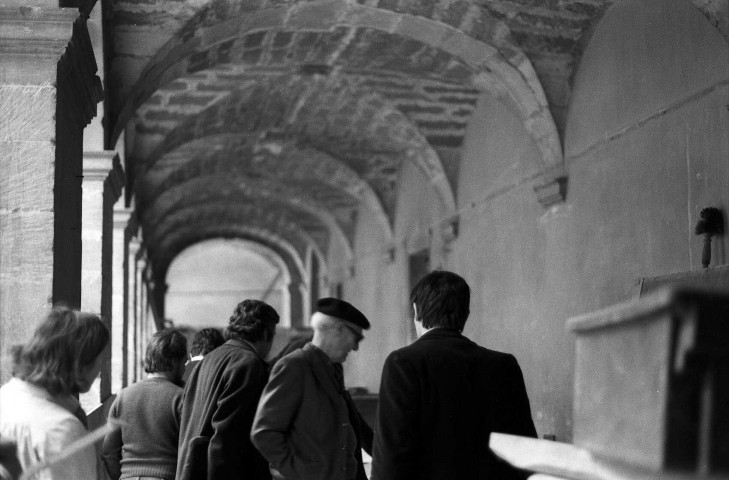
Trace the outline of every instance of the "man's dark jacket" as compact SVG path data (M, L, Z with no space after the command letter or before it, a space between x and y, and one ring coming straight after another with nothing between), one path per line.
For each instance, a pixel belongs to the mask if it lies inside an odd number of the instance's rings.
M267 381L267 366L250 343L232 338L223 345L209 353L192 372L185 387L181 413L179 451L176 480L248 480L269 480L271 477L267 462L250 442L249 434L260 396Z
M532 437L536 435L522 373L513 355L493 351L479 346L454 330L438 328L428 332L411 345L393 352L386 359L382 374L375 434L372 480L440 480L461 479L478 480L519 478L518 473L495 458L488 446L490 432L499 432Z
M254 443L286 480L367 480L362 462L361 448L371 453L372 431L357 410L344 387L341 376L341 365L331 363L327 355L310 343L282 358L276 363L259 405L251 434Z

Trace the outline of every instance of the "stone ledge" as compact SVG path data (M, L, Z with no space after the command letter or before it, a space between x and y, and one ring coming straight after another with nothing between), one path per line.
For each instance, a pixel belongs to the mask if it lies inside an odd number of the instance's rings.
M74 9L30 7L16 7L0 6L0 68L0 82L5 84L46 85L55 83L57 62L64 52L73 34L73 25L80 13Z

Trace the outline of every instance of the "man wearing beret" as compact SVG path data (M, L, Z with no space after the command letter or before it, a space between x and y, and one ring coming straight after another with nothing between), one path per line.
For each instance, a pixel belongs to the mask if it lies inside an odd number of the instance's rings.
M310 318L314 334L310 343L279 360L274 366L258 406L251 433L251 441L284 479L341 480L367 480L362 461L361 449L371 452L373 434L354 406L351 398L344 387L342 365L350 351L358 349L359 342L363 339L363 330L370 327L369 321L360 311L347 302L333 298L324 298L317 301L317 310Z
M461 334L469 314L470 290L464 279L452 272L436 271L428 274L414 286L410 299L414 310L414 320L419 339L409 346L394 351L386 359L381 378L372 469L372 480L443 480L447 479L490 480L511 480L525 476L498 460L489 450L488 444L491 431L532 437L536 435L522 373L516 360L512 355L487 349L479 346Z

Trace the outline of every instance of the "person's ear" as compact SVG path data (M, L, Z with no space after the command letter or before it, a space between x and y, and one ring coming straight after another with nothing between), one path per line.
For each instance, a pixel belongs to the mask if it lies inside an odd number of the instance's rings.
M414 321L420 321L420 319L418 317L418 313L417 306L414 302L412 305L414 314Z

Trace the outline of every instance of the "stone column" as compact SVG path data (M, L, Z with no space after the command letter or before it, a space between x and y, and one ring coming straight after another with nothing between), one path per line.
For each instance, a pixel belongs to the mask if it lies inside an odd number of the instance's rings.
M74 305L80 305L81 249L81 213L82 129L96 113L96 104L103 96L83 16L75 9L64 9L51 6L32 6L11 2L0 6L0 171L0 319L0 385L8 380L10 369L7 353L11 345L26 341L52 302L64 300Z
M131 215L131 210L123 207L124 200L122 197L119 201L122 205L116 207L113 211L112 284L111 343L111 392L116 393L128 384L127 380L125 359L127 342L126 303L126 295L125 268L127 255L127 245L128 227Z
M137 359L135 363L136 369L136 375L138 380L144 378L143 362L147 336L147 327L145 319L146 299L146 287L144 279L144 273L146 266L146 253L144 248L140 247L135 260L135 273L134 277L135 293L136 300L135 304L134 319L136 327L136 355Z
M307 294L302 283L292 281L289 285L288 288L290 296L290 303L291 327L300 327L307 324L309 315L305 311L304 303Z
M111 150L99 152L86 152L84 158L82 208L82 249L81 310L100 313L111 332L112 329L111 304L111 281L113 234L113 206L119 197L124 183L124 174L117 154ZM105 352L105 360L100 377L92 387L91 391L81 396L83 408L88 412L109 397L111 392L110 378L111 370L111 345Z
M139 327L136 314L137 299L137 274L136 269L137 265L136 258L142 243L135 237L131 237L128 244L127 267L125 278L127 295L126 300L125 322L127 325L127 343L125 348L127 372L126 380L128 385L138 380L138 349Z

